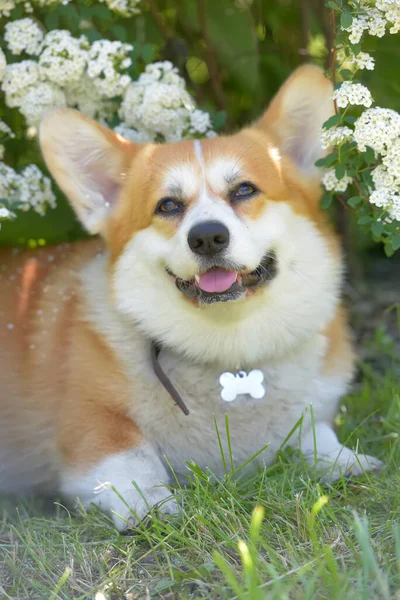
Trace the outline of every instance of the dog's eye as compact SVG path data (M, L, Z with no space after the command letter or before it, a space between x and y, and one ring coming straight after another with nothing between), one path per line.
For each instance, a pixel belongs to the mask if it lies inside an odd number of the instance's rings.
M236 200L236 199L240 200L241 199L246 199L252 196L258 192L258 190L255 185L249 182L243 182L237 186L233 191L232 195L232 199Z
M183 205L178 201L171 198L162 198L158 203L155 212L156 214L171 215L175 215L183 211Z

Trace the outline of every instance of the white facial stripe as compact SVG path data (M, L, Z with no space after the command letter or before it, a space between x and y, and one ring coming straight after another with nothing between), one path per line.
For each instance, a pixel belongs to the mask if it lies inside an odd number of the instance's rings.
M194 140L194 143L193 141L195 155L203 170L205 166L202 146L200 140Z

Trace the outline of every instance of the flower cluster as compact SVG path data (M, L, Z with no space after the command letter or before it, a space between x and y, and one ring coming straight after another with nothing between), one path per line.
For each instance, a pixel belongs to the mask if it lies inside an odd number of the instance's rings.
M375 4L367 1L362 2L362 13L358 16L353 18L350 26L344 29L349 33L349 41L353 44L359 43L364 33L368 33L373 36L380 37L384 36L388 26L390 34L394 34L400 32L400 3L396 0L376 0Z
M350 60L350 63L354 63L357 68L360 69L374 70L375 65L375 61L373 57L369 54L365 52L358 52L357 56L353 55Z
M125 72L131 64L129 54L133 47L129 44L124 44L118 41L98 40L90 44L85 36L73 37L70 32L63 30L52 30L34 47L38 60L28 59L6 65L4 71L2 89L5 94L6 105L12 108L17 107L24 116L28 126L36 128L45 112L51 107L76 107L92 117L105 118L110 114L110 99L121 96L131 81L131 77ZM36 23L31 19L27 18L11 23L12 27L9 31L8 42L10 51L19 54L22 49L33 51L32 36L20 36L18 46L13 32L23 30L36 31Z
M362 152L366 151L367 146L371 147L376 153L385 154L395 140L400 137L400 115L394 110L377 107L365 110L355 123L354 136L358 149Z
M56 198L53 192L49 178L45 177L38 167L33 164L28 166L19 174L12 168L0 161L0 206L2 210L3 218L6 218L5 210L8 210L8 219L12 215L11 211L4 205L6 201L9 207L15 205L18 209L26 211L31 208L41 215L43 215L48 207L55 208L56 204Z
M134 47L129 44L124 44L118 41L101 40L93 42L88 54L87 73L97 91L106 98L111 98L122 95L125 90L131 81L131 77L126 74L121 74L121 70L125 70L131 66L132 62L128 54Z
M336 101L338 107L345 108L349 105L359 105L367 107L370 107L373 101L371 94L367 87L359 83L353 83L345 80L340 87L334 91L332 99Z
M335 169L331 169L326 171L323 177L322 182L326 189L326 190L341 193L346 192L348 185L352 183L353 179L349 176L345 175L340 179L336 176Z
M59 4L67 5L71 0L0 0L0 19L2 16L9 17L12 10L19 4L23 4L26 13L32 13L36 5L41 8L46 7L53 7ZM140 13L140 9L139 7L141 0L100 0L100 2L104 2L111 11L112 12L121 17L130 17Z
M0 47L0 83L3 79L6 67L6 58L4 53L2 49Z
M42 117L51 108L73 107L105 124L113 122L115 132L133 142L164 141L170 142L187 137L214 135L209 114L196 108L186 88L184 80L171 62L161 62L148 65L137 81L132 81L129 70L132 65L131 52L134 46L122 42L102 39L89 42L86 36L75 37L67 30L54 30L45 34L34 19L28 17L7 23L5 41L11 54L19 58L7 65L4 53L0 49L0 81L6 104L9 108L16 108L25 119L28 137L35 136ZM20 174L4 162L0 162L0 198L1 219L12 218L14 209L23 210L32 209L43 215L47 207L55 207L55 199L50 180L43 175L38 166L29 164ZM138 0L105 0L108 6L120 14L137 11ZM14 135L6 124L0 121L0 140ZM0 143L0 160L4 159L5 149ZM120 122L115 126L117 114ZM40 0L42 5L46 4L46 0Z
M330 148L330 154L320 162L328 167L321 181L328 193L344 193L350 185L357 195L349 199L349 205L357 208L360 223L370 226L375 238L383 242L389 255L400 247L400 114L393 110L379 107L371 107L373 100L370 92L366 86L354 80L357 71L365 69L374 70L375 60L367 53L360 51L360 46L356 47L365 32L381 38L389 29L391 34L400 32L400 0L348 0L336 9L343 12L340 23L351 24L341 29L349 33L348 38L341 36L341 46L337 48L338 72L343 74L344 81L335 90L332 97L341 111L327 122L321 136L321 144L324 149ZM367 108L356 118L349 115L349 110L354 106Z
M346 126L337 126L329 129L323 130L321 136L321 145L324 150L332 146L338 145L352 138L353 130Z
M0 0L0 19L3 15L5 17L9 17L12 10L18 5L23 4L26 13L32 13L35 6L42 7L53 7L58 4L62 4L64 5L68 4L71 0Z
M141 0L105 0L105 2L109 9L116 14L122 17L129 17L140 13L139 6ZM102 2L104 0L99 0Z
M9 50L15 55L19 55L24 52L30 55L37 55L40 51L43 38L43 32L36 22L29 18L25 18L16 21L7 23L5 26L5 32L4 39L7 44Z
M4 121L0 120L0 141L4 141L8 138L14 138L15 136L11 129ZM0 144L0 160L2 160L4 156L5 149L3 144Z
M213 136L209 114L195 109L192 99L185 88L185 82L171 62L166 61L148 65L145 71L136 82L131 83L126 89L119 112L122 122L123 129L129 139L141 138L151 140L161 139L170 142L178 140L187 135L195 136L200 135Z

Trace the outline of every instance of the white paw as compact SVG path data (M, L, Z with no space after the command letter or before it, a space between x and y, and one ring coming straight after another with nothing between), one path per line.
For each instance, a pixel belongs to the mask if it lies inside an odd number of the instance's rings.
M159 513L171 515L179 514L179 508L171 492L164 486L155 486L151 488L145 489L139 493L132 485L132 489L119 496L115 491L109 490L110 495L108 511L117 529L122 532L139 523L150 511L154 509Z
M368 471L379 471L383 466L382 461L371 456L362 454L357 454L347 448L342 448L342 450L334 456L330 456L318 457L317 469L322 474L321 481L328 483L334 482L342 477L357 477Z

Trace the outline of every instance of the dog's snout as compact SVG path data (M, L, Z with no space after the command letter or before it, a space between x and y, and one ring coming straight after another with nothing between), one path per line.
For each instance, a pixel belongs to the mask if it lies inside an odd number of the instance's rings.
M188 237L188 242L189 246L194 253L202 255L215 255L228 247L230 236L228 228L221 222L217 221L204 221L192 227L189 232Z

